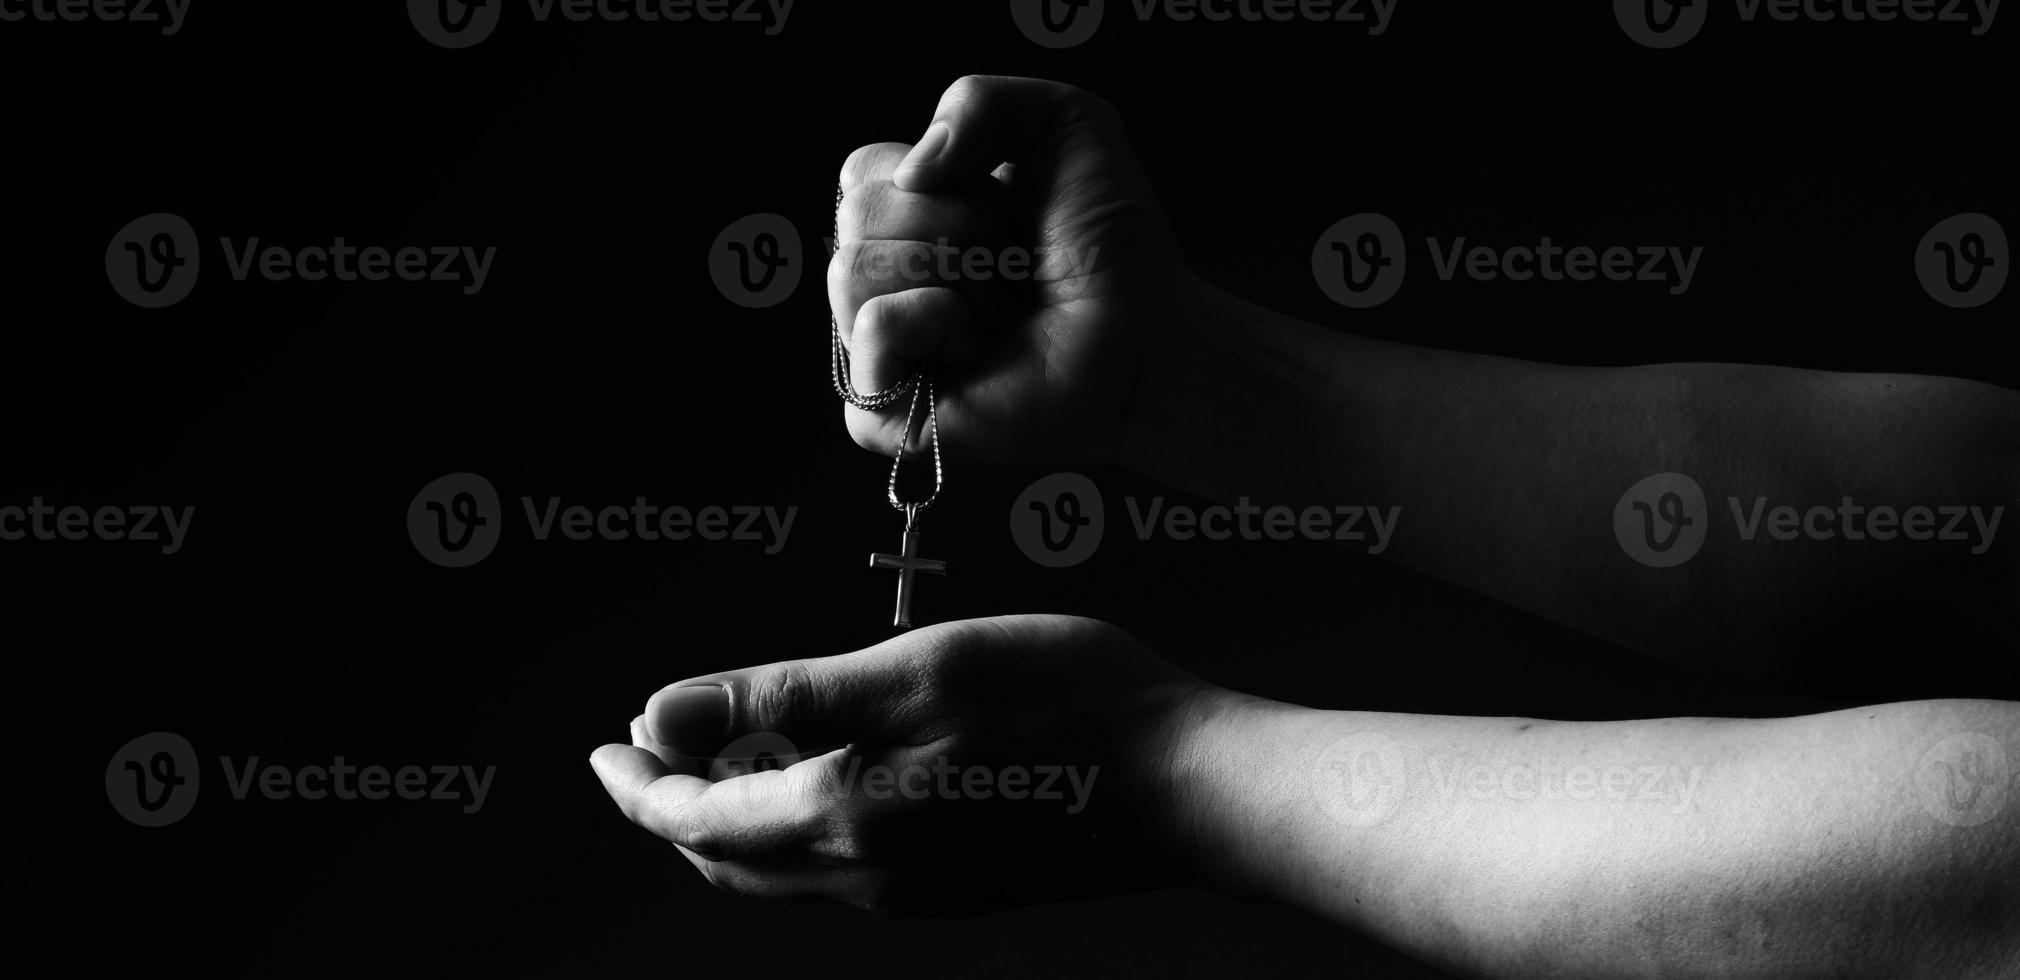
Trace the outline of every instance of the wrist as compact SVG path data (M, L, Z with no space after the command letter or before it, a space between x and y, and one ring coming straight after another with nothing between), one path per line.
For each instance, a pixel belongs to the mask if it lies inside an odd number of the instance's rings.
M1223 688L1203 685L1174 705L1156 743L1159 747L1156 809L1165 859L1181 883L1243 897L1253 897L1251 869L1255 855L1248 853L1259 839L1247 829L1258 824L1255 804L1268 805L1267 796L1250 795L1261 787L1242 785L1243 774L1257 771L1262 761L1252 757L1263 720L1290 707Z

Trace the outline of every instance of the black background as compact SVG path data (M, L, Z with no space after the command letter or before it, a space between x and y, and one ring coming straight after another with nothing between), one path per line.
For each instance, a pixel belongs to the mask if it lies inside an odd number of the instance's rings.
M1267 972L1417 971L1384 950L1300 914L1183 891L946 923L888 922L843 907L759 904L723 896L611 806L585 763L663 684L705 671L854 649L887 636L891 576L863 569L864 553L896 545L881 460L852 446L825 378L826 305L817 270L783 306L749 312L714 289L705 256L718 231L746 213L785 213L817 253L841 160L859 144L919 137L944 87L966 72L1044 76L1082 85L1117 103L1196 270L1227 289L1313 321L1388 339L1589 365L1708 360L1947 374L2016 385L2007 298L1972 312L1939 307L1915 283L1910 253L1932 223L1963 210L2012 216L1998 41L1953 25L1740 24L1725 5L1690 45L1654 52L1628 40L1606 4L1401 4L1383 37L1351 24L1138 24L1119 0L1090 44L1053 53L1019 35L1003 2L799 2L779 37L747 24L534 24L517 3L488 42L456 52L423 41L398 3L196 4L178 37L124 24L0 24L8 141L0 503L196 505L189 544L173 557L128 542L0 545L12 707L11 835L27 934L96 965L256 973L465 968L515 974L656 970L672 974ZM1970 676L1933 672L1921 651L1846 650L1840 672L1792 683L1674 669L1345 550L1307 544L1140 541L1114 531L1086 565L1043 570L1013 547L1005 516L1023 486L1070 463L988 466L953 461L929 541L955 575L922 585L928 619L1049 610L1103 617L1218 683L1324 707L1585 718L1803 712L1871 700L1981 693ZM1312 281L1308 255L1325 227L1360 210L1387 213L1414 239L1704 246L1695 284L1681 297L1650 283L1439 283L1421 265L1395 300L1368 312L1334 307ZM769 558L750 545L534 542L518 530L473 569L434 567L406 539L405 510L424 483L466 469L486 475L509 501L798 506L789 547ZM324 246L340 234L352 243L497 246L490 283L474 298L442 283L233 282L215 239ZM498 766L490 797L475 816L446 803L229 799L217 755L274 762ZM165 830L129 826L106 804L105 761L132 737L164 729L190 738L213 779L191 817ZM105 281L105 243L133 217L178 212L205 241L206 272L191 298L165 311L131 307ZM1109 498L1168 491L1092 469Z

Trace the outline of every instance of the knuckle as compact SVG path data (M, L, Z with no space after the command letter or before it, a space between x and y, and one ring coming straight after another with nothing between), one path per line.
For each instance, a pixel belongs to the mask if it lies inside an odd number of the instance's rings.
M986 689L992 672L978 667L995 654L989 637L959 623L944 623L914 631L918 643L910 669L915 691L923 698L958 702L989 695Z
M803 661L788 661L760 674L751 681L746 692L750 713L747 723L756 728L776 732L791 730L803 698L810 696L813 690L809 669Z
M859 306L861 301L882 291L881 280L887 278L891 262L885 243L857 240L839 246L830 261L828 269L828 285L831 301L842 303L854 302Z
M839 290L846 295L873 288L893 278L905 265L913 243L859 239L839 247L830 265L830 290Z
M894 186L891 181L884 179L866 179L849 188L845 193L837 211L837 227L841 241L853 241L868 238L867 230L873 227L878 219L888 212L890 191Z
M942 100L943 106L953 106L977 100L993 81L993 77L982 74L966 74L955 80L944 93Z
M846 159L841 169L838 182L845 191L850 190L873 177L884 162L893 159L900 159L905 148L903 144L888 142L863 145L852 151Z
M867 299L858 309L852 335L851 354L872 363L893 357L918 357L929 352L935 324L950 311L936 294L947 290L928 287L918 287L900 292L881 294Z
M851 407L847 410L847 428L852 439L860 448L885 456L893 456L897 449L896 437L892 434L887 419L874 413Z
M677 829L673 836L673 842L703 858L711 861L722 856L725 849L726 835L720 821L705 813L695 813Z
M868 247L865 242L858 240L839 244L830 259L828 270L828 285L832 297L848 297L854 290L854 270Z
M893 294L880 294L864 300L857 310L852 339L851 355L874 360L878 348L884 347L883 335L893 327Z
M875 827L859 812L860 808L852 808L848 811L827 818L823 833L811 843L811 849L822 859L837 864L854 864L867 862L875 856Z

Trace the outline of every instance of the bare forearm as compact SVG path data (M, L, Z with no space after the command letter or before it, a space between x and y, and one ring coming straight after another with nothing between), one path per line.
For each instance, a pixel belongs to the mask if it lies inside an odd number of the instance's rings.
M1448 968L1485 976L1992 976L2020 970L2020 802L2012 768L2020 759L2020 705L2002 702L1916 702L1780 720L1674 719L1610 724L1314 711L1230 696L1201 700L1178 752L1174 796L1186 817L1182 838L1208 880L1232 891L1311 909Z
M1632 647L1696 658L1713 649L1736 658L1831 643L1826 626L1869 638L1888 631L1954 646L2012 640L2020 623L2016 554L1999 524L2020 483L2020 393L1952 379L1841 374L1736 365L1689 364L1628 368L1565 367L1370 341L1303 323L1208 288L1146 373L1138 418L1124 441L1124 463L1152 478L1225 502L1248 496L1259 505L1395 507L1395 530L1381 554L1436 576ZM1631 558L1616 535L1613 516L1627 491L1645 476L1684 473L1703 490L1705 538L1691 559L1653 568ZM1829 507L1823 540L1799 526L1786 541L1775 514L1783 506L1804 514ZM1916 507L1933 508L1932 540L1909 541L1904 517ZM1892 528L1871 520L1880 507L1893 512Z

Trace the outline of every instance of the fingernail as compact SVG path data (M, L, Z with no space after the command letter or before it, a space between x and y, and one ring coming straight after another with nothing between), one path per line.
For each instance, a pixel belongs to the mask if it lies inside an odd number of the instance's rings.
M931 164L941 155L950 140L951 134L950 126L944 122L937 122L930 127L901 164L900 170L911 169Z
M659 744L694 752L713 750L727 738L731 721L730 691L722 684L698 684L663 691L656 695L648 713L648 734Z

